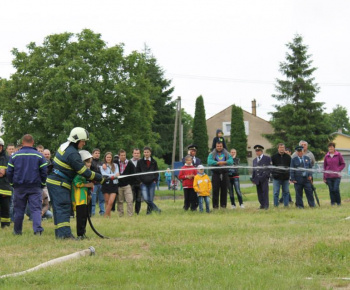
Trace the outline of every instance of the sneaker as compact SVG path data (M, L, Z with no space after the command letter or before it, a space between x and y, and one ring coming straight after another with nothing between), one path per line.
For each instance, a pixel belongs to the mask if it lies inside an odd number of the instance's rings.
M231 205L232 210L233 209L236 209L236 206L235 205Z
M34 235L38 235L41 236L42 235L42 231L37 231L39 232L34 232Z
M241 203L240 208L244 209L245 207L243 203L242 205Z

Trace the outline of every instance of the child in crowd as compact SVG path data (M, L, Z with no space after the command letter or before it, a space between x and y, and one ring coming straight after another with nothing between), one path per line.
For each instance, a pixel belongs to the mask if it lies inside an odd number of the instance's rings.
M47 219L51 219L53 216L52 212L49 209L50 205L49 204L49 197L47 191L43 190L42 193L42 209L41 214L42 220ZM28 216L30 221L32 221L31 213L28 205L27 203L26 211L26 215Z
M169 167L168 169L167 167L167 170L164 175L165 175L165 178L168 186L168 190L172 189L171 188L172 174Z
M193 188L193 182L194 178L197 173L197 172L196 168L192 165L192 156L188 155L185 158L185 164L181 169L180 173L179 174L179 179L183 181L182 183L184 191L184 206L183 208L187 211L190 207L191 211L196 211L198 205L197 198L196 194Z
M212 186L211 181L209 177L204 171L204 166L200 164L197 168L198 172L194 179L193 184L194 189L198 196L199 206L200 213L201 212L203 212L203 198L205 202L206 204L206 212L208 213L210 212L209 205L209 201L210 193Z
M211 150L212 151L216 148L216 144L219 140L220 141L223 143L223 147L227 150L227 149L224 137L222 136L224 135L222 130L221 129L217 129L216 133L216 137L214 137Z
M88 215L88 209L87 205L88 203L88 199L91 199L91 191L89 191L93 189L93 182L87 182L86 178L80 175L76 175L72 183L72 195L71 193L72 198L73 208L76 212L76 218L77 238L81 240L87 239L86 234L85 236L86 231L86 227ZM78 151L79 152L83 161L84 161L86 167L90 169L92 162L92 156L89 152L85 150Z

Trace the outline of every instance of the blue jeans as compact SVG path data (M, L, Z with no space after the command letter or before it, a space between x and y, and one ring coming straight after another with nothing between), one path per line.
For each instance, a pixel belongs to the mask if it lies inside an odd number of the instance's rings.
M155 205L153 201L154 199L156 183L152 182L154 183L148 184L146 184L142 183L140 187L141 187L141 192L144 200L147 204L148 205L147 210L147 214L149 214L153 211L161 212L160 211L160 209Z
M287 180L273 179L273 190L274 202L274 206L278 206L279 204L279 194L281 186L282 188L282 195L284 206L288 206L289 204L289 198L290 194L289 189L289 180Z
M92 204L91 211L91 215L95 215L96 201L97 196L98 194L99 207L100 209L99 214L102 215L105 213L105 209L104 206L105 202L103 194L101 188L102 190L102 185L100 184L96 184L95 186L94 184L94 189L92 193L91 206Z
M229 190L231 205L235 205L234 191L235 189L238 199L240 205L243 204L242 194L240 188L240 182L239 177L235 178L230 178Z
M329 191L331 202L332 205L338 204L336 205L341 205L341 199L339 187L340 185L341 178L327 178L326 181L329 188Z
M209 213L209 196L200 196L198 197L199 205L199 211L202 212L203 212L203 200L205 201L206 207L206 212Z
M172 189L171 188L171 179L167 180L169 179L166 180L168 186L168 190Z
M47 210L44 214L43 216L42 214L42 219L44 218L49 219L53 218L53 213L49 210ZM32 220L31 213L28 203L25 210L25 214L29 217L29 220Z
M46 218L49 219L53 218L53 213L49 210L47 210L42 217L42 218Z

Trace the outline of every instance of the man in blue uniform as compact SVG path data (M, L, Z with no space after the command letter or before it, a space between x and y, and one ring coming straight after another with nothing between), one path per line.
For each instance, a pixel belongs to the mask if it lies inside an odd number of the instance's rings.
M81 150L89 139L89 133L83 128L77 127L72 129L68 138L68 141L62 144L58 149L53 161L53 172L47 179L47 184L54 213L54 222L56 227L55 232L56 238L69 239L76 239L72 234L70 226L71 198L71 182L78 173L87 179L103 183L105 180L101 174L93 172L85 166L78 151Z
M32 218L34 234L41 235L43 231L41 224L42 198L42 189L45 185L47 174L47 162L43 155L33 148L34 142L33 135L27 134L22 137L22 148L11 156L8 163L7 172L7 177L9 181L13 186L14 190L14 210L15 214L14 219L14 235L21 235L25 210L27 203L28 203Z
M271 165L271 158L268 156L263 154L264 147L261 145L255 145L254 147L256 154L257 158L253 159L253 167L258 167L253 170L253 174L251 180L257 187L257 192L258 198L260 205L259 209L263 209L267 210L269 207L269 188L268 184L270 175L270 168L261 168L266 167Z
M187 147L189 152L189 154L192 158L192 162L193 166L197 167L197 166L202 164L201 161L201 159L197 157L196 156L197 151L198 147L196 145L192 144ZM182 162L185 166L185 156L182 160Z
M310 158L304 154L303 150L303 146L297 146L295 149L298 155L291 159L290 169L291 167L290 173L290 177L291 181L294 185L296 193L296 200L295 205L299 208L304 208L303 199L303 190L305 190L305 194L307 198L310 207L315 207L315 203L313 195L311 183L312 177L312 172L307 169L312 169L312 162Z

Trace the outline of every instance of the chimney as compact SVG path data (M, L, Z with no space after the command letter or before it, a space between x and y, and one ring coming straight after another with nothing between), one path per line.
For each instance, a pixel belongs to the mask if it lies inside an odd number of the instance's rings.
M252 100L252 115L256 116L256 100L254 100L256 99Z

